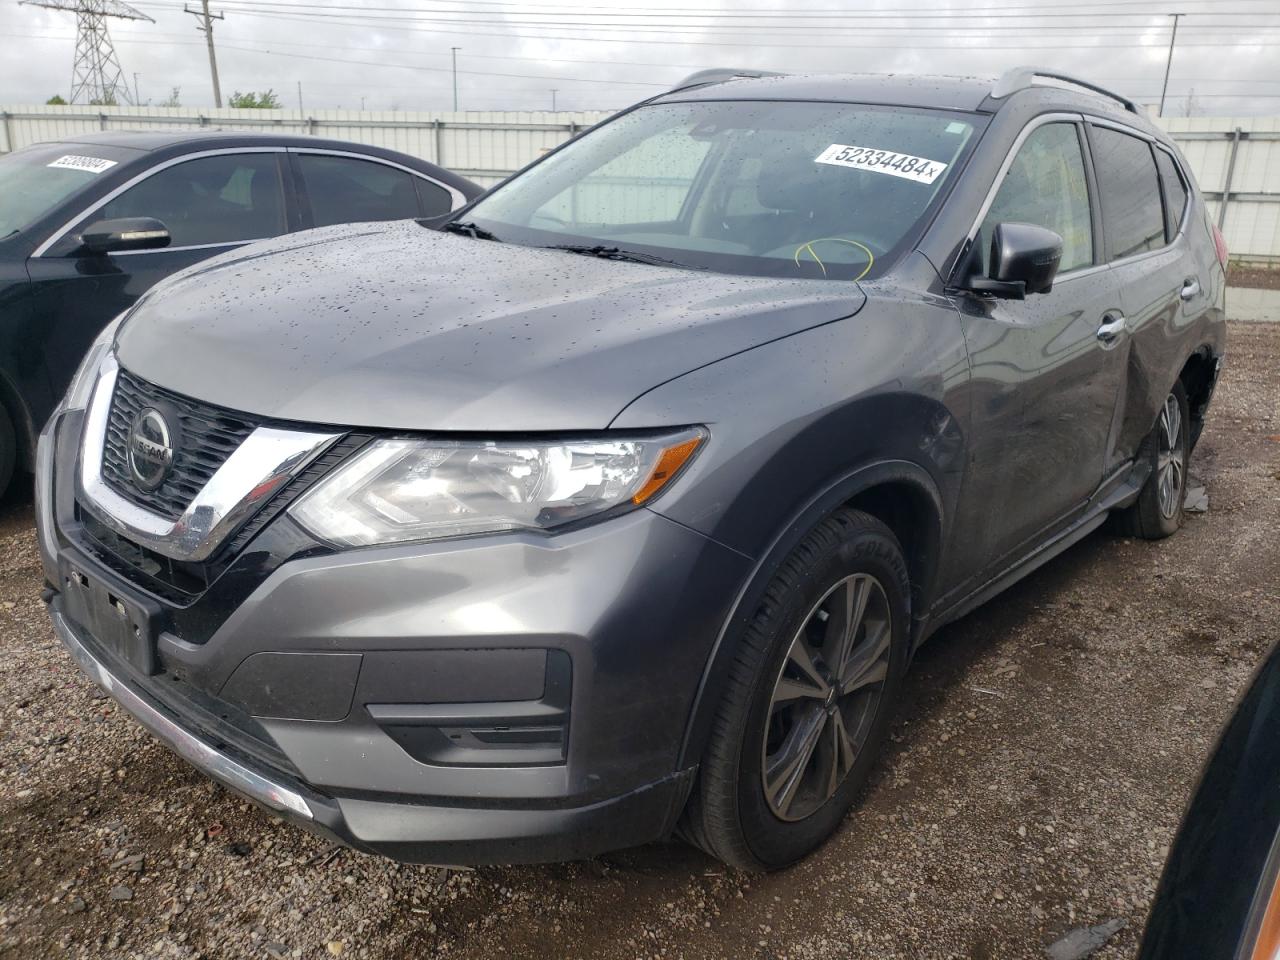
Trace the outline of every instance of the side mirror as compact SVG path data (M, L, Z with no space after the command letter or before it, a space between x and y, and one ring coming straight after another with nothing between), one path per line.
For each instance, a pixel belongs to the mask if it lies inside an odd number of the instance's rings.
M1041 226L1017 222L1003 222L996 225L992 233L989 277L973 277L969 283L969 288L977 292L987 293L1000 297L1023 299L1027 294L1050 293L1063 251L1063 239L1056 233Z
M170 233L164 223L152 218L139 217L103 220L97 221L83 231L80 238L83 249L94 254L103 254L120 251L155 249L166 247L171 243Z

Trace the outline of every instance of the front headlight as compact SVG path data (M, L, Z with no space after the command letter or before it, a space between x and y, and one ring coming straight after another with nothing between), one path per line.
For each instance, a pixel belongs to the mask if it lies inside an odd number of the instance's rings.
M317 538L351 547L518 529L547 530L580 520L626 510L652 500L690 460L708 435L698 427L664 435L583 438L556 442L387 439L375 442L324 479L291 508L292 516Z
M97 371L104 357L112 348L117 331L125 315L123 312L107 325L89 347L64 396L58 410L80 410L86 408L97 380Z

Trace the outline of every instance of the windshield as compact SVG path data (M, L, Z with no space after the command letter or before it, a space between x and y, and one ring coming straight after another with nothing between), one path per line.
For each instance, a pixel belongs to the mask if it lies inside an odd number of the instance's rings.
M575 245L659 256L681 265L747 275L857 280L879 274L905 247L965 158L975 130L974 116L929 110L818 102L703 101L646 105L597 128L507 183L466 212L463 219L502 241L541 246Z
M24 149L0 158L0 238L19 232L39 220L49 211L89 185L127 157L122 151L89 144L49 144Z

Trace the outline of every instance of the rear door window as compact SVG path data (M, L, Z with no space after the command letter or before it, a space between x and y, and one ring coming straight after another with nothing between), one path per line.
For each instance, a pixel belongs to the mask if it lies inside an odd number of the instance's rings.
M1166 226L1158 177L1151 147L1146 140L1108 128L1094 126L1091 131L1094 165L1098 183L1109 257L1112 261L1159 248L1165 244Z
M276 152L209 156L185 161L154 173L103 206L92 219L110 219L130 217L150 217L162 221L171 233L171 248L237 242L273 237L286 232L285 208Z
M381 163L352 157L299 153L296 157L312 212L314 227L346 223L406 219L421 216L414 176L404 170Z
M1162 149L1156 149L1155 154L1164 196L1166 231L1166 238L1170 243L1175 238L1184 213L1188 198L1188 190L1171 155Z

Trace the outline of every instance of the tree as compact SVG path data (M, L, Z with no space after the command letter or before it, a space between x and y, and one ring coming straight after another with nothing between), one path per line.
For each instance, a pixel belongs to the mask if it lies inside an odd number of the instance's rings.
M266 109L281 109L281 104L278 96L272 89L263 92L255 93L251 91L247 93L236 92L228 99L228 105L233 108Z
M89 105L100 106L117 106L118 104L113 94L100 98L94 98L89 101Z
M181 107L180 96L180 87L174 86L171 90L170 96L159 104L159 106L166 107Z
M55 94L46 101L46 105L67 105L67 101L61 96Z

